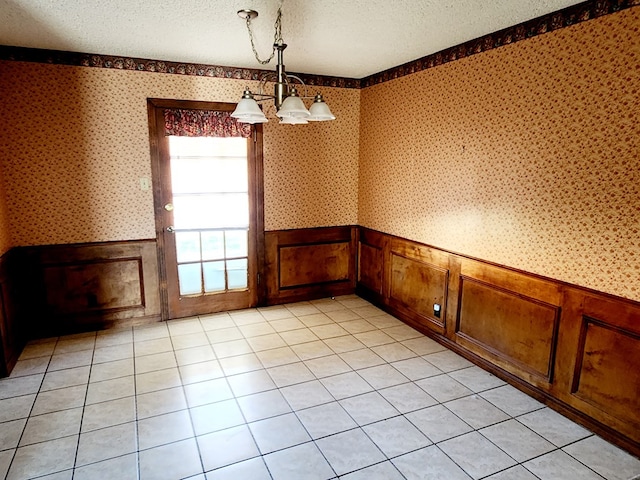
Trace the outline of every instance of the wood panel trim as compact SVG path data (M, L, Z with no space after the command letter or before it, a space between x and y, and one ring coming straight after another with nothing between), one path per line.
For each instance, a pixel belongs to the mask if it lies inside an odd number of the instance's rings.
M597 319L607 318L611 316L612 312L615 312L616 321L621 329L630 331L635 335L640 335L640 304L635 306L628 302L624 304L607 299L590 296L585 296L583 303L583 309L584 315L596 321L603 321ZM628 305L629 309L621 308ZM610 322L604 322L611 326Z
M267 294L266 303L271 305L353 293L355 289L356 278L357 236L357 228L353 226L338 226L336 227L322 227L307 229L272 231L265 232L265 286ZM318 247L321 252L323 246L344 245L346 250L342 270L347 272L346 278L329 279L321 281L313 280L283 285L283 257L282 252L288 248L309 248ZM312 265L304 265L305 268L313 268Z
M364 234L367 238L376 237L380 243L388 243L394 240L420 247L428 248L447 255L450 261L455 261L462 262L463 268L468 268L469 264L467 261L471 261L484 268L489 267L494 267L504 270L506 274L521 274L523 279L534 280L539 280L548 284L554 285L558 293L559 301L563 292L570 288L584 294L589 294L594 296L600 301L608 299L612 301L616 304L623 303L640 307L640 302L605 292L598 291L591 288L544 276L533 272L529 272L518 268L468 255L462 253L407 239L395 235L382 232L365 227L359 227L361 238Z
M0 377L8 376L16 363L25 343L25 323L21 309L20 280L24 274L19 264L19 250L11 249L0 257Z
M631 359L639 359L637 347L640 343L640 335L629 330L583 314L570 393L571 396L581 402L584 410L609 419L610 423L640 443L640 419L634 412L639 412L640 402L637 395L640 390L640 375L637 374L638 368L632 364L627 368L630 357L625 354L624 346L620 344L620 340L632 341L631 352ZM611 344L598 345L596 349L588 353L587 344L594 341L601 342L606 338L606 332L616 335L617 341ZM621 372L606 370L607 364L616 359L624 365ZM587 388L582 388L583 374L592 376L591 382L586 378ZM589 329L599 329L599 331L589 335ZM595 355L595 360L590 360L590 355ZM606 388L608 383L612 384L611 389ZM612 393L618 392L619 396Z
M403 251L397 251L392 248L389 254L389 268L391 272L391 279L393 274L393 257L399 257L423 266L440 273L444 275L444 286L442 292L443 301L441 303L441 312L439 318L427 312L422 312L417 310L406 304L394 296L393 289L393 279L389 283L387 290L387 297L390 305L395 307L398 311L406 310L434 327L439 332L444 334L446 326L446 319L448 292L449 278L450 273L449 269L432 263L420 260L414 255L410 255Z
M55 263L48 263L42 266L46 276L46 271L58 268L65 269L63 268L83 267L97 265L105 265L129 262L133 262L137 265L138 279L138 283L140 290L139 302L125 307L109 307L105 308L95 307L88 307L85 312L92 312L106 314L114 312L120 312L130 310L144 309L146 306L143 265L141 256L128 256L130 257L108 258L101 258L93 260L89 260L71 261ZM60 311L59 314L73 315L75 312L65 311Z
M22 255L21 266L29 275L31 282L22 281L22 289L30 288L24 293L32 300L26 305L29 328L35 336L46 336L134 323L156 321L160 319L160 298L155 240L136 240L131 241L25 247L21 248ZM93 275L83 285L87 296L95 295L97 305L88 300L84 303L72 303L77 292L67 290L73 285L67 285L64 280L70 278L79 281L83 274L85 269L87 275ZM129 305L117 305L118 298L113 297L114 303L110 303L109 290L128 289L129 284L133 290ZM57 276L63 280L52 284L51 278ZM118 270L118 265L129 267ZM126 280L119 275L127 275ZM52 303L51 298L57 299Z
M574 371L573 380L571 388L571 392L575 395L578 390L580 381L586 344L588 327L592 324L600 327L634 339L635 340L640 341L640 335L623 328L618 327L601 320L591 317L587 315L583 315L583 319L580 331L580 336L578 342L578 346Z
M614 403L606 408L608 392L614 391L629 402L629 389L616 390L612 388L597 393L597 406L575 394L579 385L577 375L581 368L577 360L585 349L584 317L597 319L600 325L633 339L631 343L624 341L625 348L632 348L636 339L640 337L640 303L605 293L464 255L361 227L360 241L375 245L383 251L380 267L384 273L382 295L359 281L355 287L358 294L425 334L564 414L593 430L598 434L636 455L640 455L640 431L622 415L612 416ZM502 353L460 331L460 312L463 307L461 294L466 281L487 286L494 291L513 296L515 304L506 308L514 308L514 312L529 312L523 318L536 319L536 308L519 309L519 300L548 309L544 316L546 324L533 338L548 338L549 352L548 372L544 377L532 375L517 359L500 357ZM442 333L429 328L415 312L398 308L388 293L391 280L391 254L399 245L404 252L425 251L433 252L437 259L436 264L450 269L447 297L446 331ZM625 373L617 370L628 367L622 358L613 355L605 358L609 365L602 375ZM602 350L597 341L590 348ZM634 365L635 370L640 371L640 365ZM503 318L510 319L508 311Z
M362 260L365 255L368 259L370 254L363 255L363 246L365 251L368 249L374 252L374 256L381 259L384 254L383 249L377 246L371 245L362 241L359 241L358 246L358 262L357 281L363 284L378 294L382 294L382 286L383 284L382 279L383 273L381 265L383 261L379 260L380 268L373 273L376 275L369 275L368 272L364 274L362 272Z
M464 275L459 275L458 305L456 315L455 330L456 336L470 343L475 345L497 359L501 360L505 363L514 365L546 383L551 384L553 380L558 335L561 313L560 307L520 293L483 281ZM548 309L553 312L553 319L552 336L550 340L550 346L546 372L541 372L537 371L527 364L467 334L460 329L462 302L465 282L474 283L490 289Z
M287 245L278 245L278 286L281 291L294 289L302 287L312 287L343 282L350 282L351 280L347 271L347 276L343 278L329 279L322 281L296 283L298 284L285 285L283 281L282 268L282 262L283 250L297 248L311 248L315 246L319 247L328 246L346 246L350 257L350 241L345 242L341 241L333 241L331 242L314 242L306 244L304 243L298 243Z
M16 356L13 352L15 344L11 330L12 326L11 321L6 314L5 303L6 294L5 293L4 282L0 282L0 378L8 376L15 365L16 361L17 361Z
M556 396L554 392L545 391L529 383L516 375L497 366L492 362L472 352L446 337L433 332L423 331L423 333L442 345L456 353L542 403L595 433L605 439L615 444L634 455L640 457L640 443L621 433L615 428L595 418L578 407L571 404ZM406 323L420 330L420 326L407 318ZM379 304L379 307L393 314L393 310Z
M462 274L458 276L462 284L465 281L482 285L486 287L521 299L544 307L547 307L560 312L560 308L556 305L540 300L537 298L523 294L519 292L502 287L489 282L484 281ZM456 322L456 333L458 330L459 324Z
M357 279L356 292L363 297L374 296L377 302L382 301L383 295L383 287L385 284L385 277L386 273L385 268L386 263L385 256L386 246L389 240L383 235L376 231L359 228L357 233L358 237L357 264ZM361 245L365 245L379 253L377 257L379 260L379 266L372 266L375 270L374 275L377 277L378 285L373 289L368 285L360 280L362 269L363 256L361 254ZM365 288L361 288L364 284Z

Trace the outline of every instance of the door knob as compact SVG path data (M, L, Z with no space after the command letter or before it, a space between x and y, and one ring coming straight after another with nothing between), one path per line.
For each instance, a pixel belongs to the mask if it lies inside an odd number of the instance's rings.
M172 226L168 226L166 229L167 232L172 233L174 232L174 227Z
M166 211L171 211L175 208L174 207L172 203L167 203L164 207Z

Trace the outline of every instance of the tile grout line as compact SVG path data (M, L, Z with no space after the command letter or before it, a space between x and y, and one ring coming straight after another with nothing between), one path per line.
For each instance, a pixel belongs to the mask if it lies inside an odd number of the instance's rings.
M292 413L308 435L310 440L299 445L307 443L313 443L320 452L325 460L332 470L335 475L336 471L317 444L317 441L347 432L360 430L365 436L382 454L386 460L381 461L344 474L345 475L369 468L375 465L384 463L388 461L396 470L398 470L392 460L419 450L420 448L406 452L390 458L373 440L365 430L365 427L388 420L392 418L404 418L409 422L430 441L432 440L410 420L405 416L413 412L421 410L428 407L419 408L416 410L406 411L402 410L396 415L362 425L358 424L348 411L346 411L340 402L345 399L352 398L369 393L376 393L382 397L386 402L391 404L393 408L397 410L395 404L390 402L381 392L388 389L405 385L415 385L430 396L429 392L417 384L418 381L433 377L444 375L457 382L467 388L466 384L461 383L455 377L451 376L451 373L463 370L473 366L466 366L446 371L442 371L441 373L422 378L413 379L413 376L407 376L393 364L401 361L413 359L421 359L432 365L425 357L433 353L438 353L445 350L441 350L437 352L430 352L422 356L416 351L411 348L404 345L403 341L390 335L392 342L383 344L370 346L366 344L355 350L340 351L340 353L333 348L326 341L333 338L348 337L357 339L356 334L345 329L345 334L338 337L318 338L319 339L299 344L289 344L282 336L280 331L249 336L251 331L251 325L264 322L273 328L270 322L263 314L261 322L254 322L237 324L235 319L229 315L235 327L239 330L243 340L249 345L251 352L228 356L223 358L230 358L239 357L245 355L253 355L262 367L257 369L234 373L229 376L220 363L220 358L214 353L214 360L218 362L220 366L220 378L224 378L227 386L233 396L234 404L239 410L244 421L243 425L248 428L254 443L257 447L257 442L249 425L255 422L248 422L245 413L240 405L239 400L241 398L261 393L273 391L277 392L281 395L291 411L269 416L255 420L256 422L285 415ZM434 398L436 404L429 407L444 406L446 410L472 429L471 431L448 438L437 443L431 443L447 458L448 458L463 471L468 475L469 474L438 446L443 442L466 435L470 433L477 432L493 446L516 462L514 465L487 475L492 476L518 466L533 474L532 472L523 465L525 463L548 454L556 452L559 450L570 458L594 473L600 478L604 478L593 469L569 453L564 451L565 448L595 436L592 432L588 431L589 435L570 442L563 446L557 446L541 434L539 434L526 425L519 421L520 418L531 413L543 410L548 407L544 405L529 411L515 415L510 415L501 408L482 396L483 393L501 388L510 384L505 384L478 391L475 391L475 386L469 394L442 402ZM290 401L283 393L283 389L292 386L301 385L307 382L314 381L325 388L323 380L350 373L354 373L367 385L373 389L369 392L366 392L355 395L351 395L340 400L337 399L331 391L328 391L332 401L299 409L294 409ZM527 459L523 462L519 462L513 458L504 450L483 434L480 430L506 422L514 420L520 425L551 444L554 448L552 450ZM344 410L347 415L355 424L353 428L333 433L317 439L312 438L309 431L298 415L301 411L306 410L334 402ZM474 397L480 398L497 410L502 412L508 417L500 421L491 423L478 428L475 428L470 425L459 415L452 410L445 404L460 399ZM342 357L345 353L359 351L370 351L377 355L377 352L373 348L385 345L402 345L410 350L413 355L408 358L394 361L393 357L382 357L383 363L379 365L367 366L357 369L355 368ZM228 382L228 378L253 372L255 371L263 371L274 383L274 387L263 391L253 393L237 395ZM311 371L314 380L309 380L297 381L296 383L279 386L273 378L269 369L286 366L299 363ZM193 417L191 415L191 408L186 399L186 393L183 373L178 362L177 352L175 345L174 337L190 334L187 332L181 334L173 335L168 322L163 326L167 331L172 354L176 364L176 368L180 382L181 391L185 398L186 405L185 409L189 417L193 434L193 438L196 442L202 470L202 476L206 473L204 469L204 461L197 438ZM383 366L390 366L396 372L406 378L406 381L398 384L384 385L377 388L359 372L363 370ZM349 368L347 372L333 373L331 375L321 376L308 366L307 362L328 357L329 356L334 356L346 364ZM133 396L134 400L135 436L136 447L137 469L138 479L141 475L140 450L138 424L139 423L138 412L138 403L137 401L138 395L136 378L137 374L135 348L136 341L132 327L132 342L133 356L130 358L133 363L133 371L134 391ZM82 426L85 421L85 416L91 376L95 366L94 361L96 357L97 332L93 332L94 340L94 345L92 353L92 357L89 366L89 376L87 380L83 408L80 421L80 430L78 433L78 439L72 470L73 476L78 467L77 464L79 452L79 446L82 433ZM280 348L287 348L292 352L294 357L298 357L298 361L288 360L286 363L274 365L267 368L265 362L261 356L260 353L278 349ZM333 353L329 353L304 359L299 356L293 347L297 345L303 345L306 343L313 343L320 342ZM58 343L62 340L59 336L55 341L54 350L49 357L46 368L39 385L38 390L35 396L27 417L19 440L18 445L25 433L28 422L32 418L32 413L35 409L38 398L42 391L47 374L53 360ZM256 350L251 342L248 342L249 338L254 338L274 334L284 342L284 346L275 347L275 346L264 349ZM203 332L207 340L207 345L213 350L213 343L211 343L211 337L207 334L216 329L210 331L206 330L201 318L197 317ZM319 326L330 325L339 325L345 321L340 322L335 320L328 316L326 312L315 307L322 314L330 318L331 324L322 324ZM271 477L273 476L269 468L264 459L267 454L262 454L258 447L258 456L250 458L256 458L260 457ZM17 454L20 447L16 446L7 470L7 478ZM394 326L388 326L380 327L374 324L376 332L382 332L388 335L384 330L394 328ZM294 318L301 322L300 317L304 317L310 315L315 315L318 313L307 313L299 317L296 315L286 318ZM305 325L306 326L298 328L313 332L314 325L309 326ZM241 461L219 467L213 470L223 469L246 460ZM152 390L150 393L169 389L174 387L164 387L159 390ZM73 369L78 367L68 367L60 370L54 370L54 372ZM186 364L186 366L194 364L204 363L205 360L195 362ZM298 446L294 445L289 447L285 447L276 451L281 451ZM45 413L53 413L60 411L69 410L65 408ZM368 321L366 317L361 318L347 321L361 320ZM179 442L178 441L165 443L161 446ZM211 380L202 380L193 384L206 382ZM165 369L151 370L149 373L157 371L161 371ZM218 403L220 400L214 402L205 404L208 405ZM256 309L250 309L246 312L255 311L260 312ZM139 356L142 357L156 354L154 353ZM350 307L344 307L346 310L353 311ZM149 418L162 415L163 414L153 415ZM241 326L250 327L243 330ZM184 350L192 348L197 347L185 347ZM58 388L50 390L53 391L58 390ZM104 400L98 403L108 402ZM122 455L114 458L118 458L126 455ZM65 353L76 353L72 351ZM313 304L304 305L306 307ZM361 307L352 307L356 309ZM422 337L413 337L417 339ZM64 389L69 387L60 387ZM433 366L438 369L437 365ZM400 471L400 475L404 476ZM259 342L257 346L259 349ZM481 478L488 478L486 476ZM268 454L277 452L275 451ZM277 321L278 319L272 320Z
M136 361L136 337L135 328L131 327L132 345L132 354L133 376L134 402L134 430L136 450L135 452L136 468L136 480L141 480L141 461L139 447L139 434L138 423L139 419L138 406L138 387L136 379L137 378Z
M248 422L246 417L239 403L238 402L238 398L231 388L233 395L234 393L234 398L239 409L245 421L245 424L257 449L260 454L261 461L262 461L270 477L273 479L273 474L270 469L268 464L265 460L265 456L273 453L295 447L295 446L302 445L306 443L313 442L313 439L302 423L298 418L295 411L286 398L280 391L280 388L272 377L267 368L264 367L264 365L257 354L254 349L254 353L263 366L263 370L267 373L273 382L276 388L272 389L279 392L283 397L285 401L288 404L291 411L280 415L276 415L268 418L274 418L292 413L293 413L307 433L310 439L309 442L305 442L302 444L295 445L283 448L283 449L273 451L266 454L262 453L259 446L254 434L249 425L254 422ZM285 339L280 336L280 332L276 332L279 338L287 345L288 345ZM265 322L271 326L266 318L261 314ZM245 338L247 338L243 331L238 327ZM266 419L259 419L255 422L265 420ZM254 394L258 394L264 392L255 392ZM253 346L249 344L252 349L253 351ZM253 394L245 395L246 396L254 395ZM330 465L328 461L326 463ZM270 389L266 391L271 391ZM225 468L224 466L220 468ZM278 348L280 347L275 347ZM253 457L256 458L258 457ZM241 462L236 462L239 463Z
M333 467L320 447L318 446L317 441L322 439L327 438L338 435L344 433L357 430L361 431L372 443L376 448L385 458L385 460L375 463L382 463L391 460L369 436L364 429L341 404L339 399L337 399L329 390L329 394L333 397L334 401L345 413L354 423L355 427L345 430L333 433L322 437L316 438L313 437L298 414L299 411L308 410L319 406L328 404L333 402L311 406L301 410L293 409L293 407L290 403L289 405L292 410L294 414L311 439L313 443L320 452L323 457L327 463L332 469L338 479L339 476ZM322 383L322 379L329 378L341 375L347 373L355 373L360 378L376 392L378 390L365 379L354 369L349 364L350 372L344 372L332 375L322 377L318 377L316 373L312 371L315 377L315 381ZM320 338L320 342L321 341L334 352L334 354L344 362L344 359L341 358L339 353L335 352L330 346L326 344L325 339ZM346 472L345 475L350 474L370 467L373 465L368 465L356 470L350 472ZM395 418L402 415L399 411L397 416L388 418ZM366 346L361 350L369 349L371 348ZM306 365L305 361L302 359L302 363ZM334 324L338 324L339 323L333 320ZM348 332L350 337L354 335ZM352 397L344 397L347 398L354 398ZM319 358L325 358L323 357L316 357ZM394 468L398 469L394 465ZM383 419L383 421L388 419Z
M74 459L72 467L72 479L75 475L75 472L79 453L80 449L80 443L82 430L82 426L84 422L84 416L86 405L89 387L90 380L93 367L93 361L95 354L95 337L94 340L94 347L91 356L91 360L89 366L89 373L87 379L87 383L85 391L84 400L82 407L82 412L80 422L78 429L78 438L76 444Z
M180 380L180 387L185 399L186 409L192 430L193 438L200 462L202 474L206 476L206 470L204 465L204 461L200 444L196 431L195 424L191 413L191 409L185 388L182 372L180 370L174 344L173 337L169 328L169 336L173 349L174 357L176 361L176 366ZM198 324L203 328L201 322L199 315L198 318ZM208 344L213 352L213 347L209 342ZM214 356L217 360L217 357L214 352ZM207 339L209 341L208 336Z
M59 341L60 337L56 337L56 339L54 347L47 363L47 367L42 375L39 386L36 393L28 415L21 433L9 464L5 478L8 479L12 469L23 437L30 419L37 400L37 398L42 388L47 373L53 357L53 353Z

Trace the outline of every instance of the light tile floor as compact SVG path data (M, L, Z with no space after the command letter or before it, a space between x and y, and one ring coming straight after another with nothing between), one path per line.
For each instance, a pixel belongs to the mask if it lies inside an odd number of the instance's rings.
M319 480L341 478L351 480L402 479L587 480L592 479L627 480L640 473L640 461L489 374L356 296L204 316L130 329L101 331L31 342L24 350L10 378L0 380L0 477L12 480L36 478L52 480L88 479L195 480Z

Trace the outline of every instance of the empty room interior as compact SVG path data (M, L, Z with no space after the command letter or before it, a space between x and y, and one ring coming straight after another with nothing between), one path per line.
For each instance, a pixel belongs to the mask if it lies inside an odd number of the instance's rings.
M639 0L442 1L237 0L201 2L0 0L0 415L0 479L11 480L332 480L640 480L640 4Z

